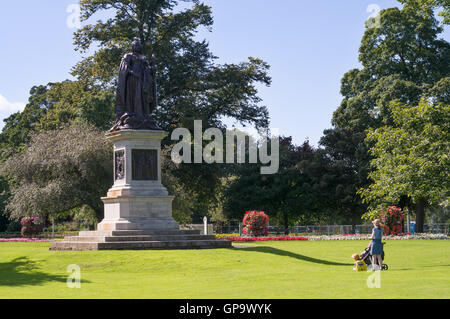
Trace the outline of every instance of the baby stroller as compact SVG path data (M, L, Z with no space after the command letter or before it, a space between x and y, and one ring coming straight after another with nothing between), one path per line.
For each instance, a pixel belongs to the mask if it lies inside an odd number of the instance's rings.
M361 257L360 255L361 260L363 260L368 267L372 265L372 256L370 252L371 250L372 243L370 243L370 245L363 251L365 252L361 252ZM381 266L381 269L384 270L388 270L388 265L383 263ZM383 250L381 256L382 260L384 260L384 249ZM384 247L384 243L383 242L383 247Z

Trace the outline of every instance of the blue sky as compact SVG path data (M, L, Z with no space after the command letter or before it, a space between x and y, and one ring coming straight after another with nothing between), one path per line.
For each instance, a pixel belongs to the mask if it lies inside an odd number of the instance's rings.
M260 87L260 95L263 99L263 104L269 107L272 128L278 128L282 135L292 136L297 144L302 143L307 137L316 147L324 129L331 127L331 115L340 103L340 81L344 73L358 66L358 50L364 30L364 22L372 14L366 10L373 3L382 9L400 5L394 0L347 0L343 1L327 0L282 0L278 1L260 0L205 0L212 8L215 22L211 34L203 29L198 36L208 40L212 51L219 59L219 63L238 63L245 60L250 56L261 58L271 65L270 75L273 81L270 87ZM70 79L70 69L82 56L73 49L73 30L66 25L70 15L67 11L68 6L79 2L75 0L16 0L4 2L0 8L0 61L2 61L0 75L0 120L26 105L31 86ZM447 29L443 37L449 40L449 33Z

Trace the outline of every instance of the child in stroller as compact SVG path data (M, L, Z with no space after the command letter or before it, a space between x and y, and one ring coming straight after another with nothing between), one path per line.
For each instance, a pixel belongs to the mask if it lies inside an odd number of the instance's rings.
M362 252L361 253L360 259L364 261L369 269L371 269L373 268L372 261L371 249L372 241L369 246ZM383 263L379 269L386 270L388 270L388 265ZM382 260L384 260L384 248L381 255Z

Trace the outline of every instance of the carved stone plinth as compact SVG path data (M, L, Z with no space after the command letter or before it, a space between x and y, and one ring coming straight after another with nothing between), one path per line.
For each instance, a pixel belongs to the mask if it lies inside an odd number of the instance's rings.
M161 140L168 134L164 131L136 130L123 130L115 132L108 133L106 137L114 143L114 173L115 179L114 184L103 199L105 210L104 220L98 224L98 230L178 230L179 226L172 217L172 201L174 197L168 195L168 190L161 184L161 164L160 160Z

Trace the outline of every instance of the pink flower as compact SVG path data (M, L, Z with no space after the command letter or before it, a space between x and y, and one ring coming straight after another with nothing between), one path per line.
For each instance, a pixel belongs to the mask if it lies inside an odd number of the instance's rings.
M247 235L260 236L268 236L268 231L267 226L269 219L265 213L261 211L246 211L243 220L243 224L244 228L243 233Z
M48 239L44 239L28 238L0 238L0 242L45 242L49 241Z
M308 240L307 238L303 237L285 236L281 236L283 237L235 237L221 238L218 240L229 240L237 242L243 242L262 241L294 241L292 240L299 241L304 241Z

